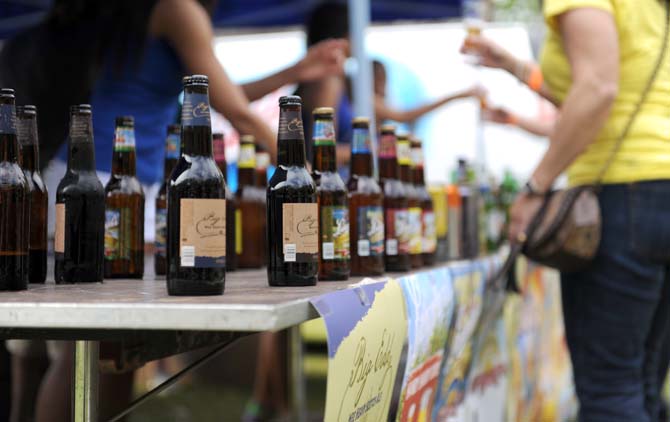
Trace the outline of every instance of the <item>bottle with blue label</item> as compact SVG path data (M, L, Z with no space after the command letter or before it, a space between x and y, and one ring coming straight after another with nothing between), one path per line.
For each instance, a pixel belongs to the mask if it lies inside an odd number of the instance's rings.
M168 295L221 295L224 291L226 268L226 187L223 175L215 163L212 153L212 137L208 91L208 77L201 75L194 75L184 79L184 96L181 119L181 144L180 157L170 177L168 186L167 247L167 279Z
M164 173L163 181L155 201L155 242L154 269L156 275L165 275L167 266L166 256L167 240L167 184L173 170L179 158L180 144L180 135L181 129L180 125L172 124L168 126L165 146Z
M19 143L17 137L14 89L2 88L0 92L0 169L0 226L0 290L25 290L28 284L29 216L29 187L24 173L19 165Z
M350 227L351 269L351 276L374 276L383 274L384 270L385 234L383 206L383 194L380 186L373 175L373 159L370 147L369 119L364 117L358 117L353 120L353 135L351 147L351 165L350 178L348 182L349 215Z
M350 234L347 189L337 170L336 153L336 140L333 120L334 110L328 107L323 107L313 110L314 124L313 128L314 160L313 176L317 185L320 218L319 225L320 230L319 251L319 280L348 280L350 269Z
M55 283L102 282L104 270L105 197L105 191L96 173L91 105L85 104L72 106L70 110L70 125L68 139L68 155L67 170L57 189L56 196L56 227L54 244L55 258Z
M134 120L132 116L116 117L116 125L113 145L112 172L109 180L105 188L106 201L105 220L105 278L142 278L144 273L144 210L145 196L141 185L136 175L136 162Z

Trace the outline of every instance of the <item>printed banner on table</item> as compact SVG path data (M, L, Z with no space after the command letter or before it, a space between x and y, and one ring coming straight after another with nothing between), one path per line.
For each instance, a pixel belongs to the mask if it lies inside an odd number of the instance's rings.
M329 293L313 299L312 303L324 320L327 331L329 358L325 415L324 421L331 422L382 421L387 419L400 357L406 336L407 322L404 301L401 287L396 281L392 281L358 285L350 289Z
M416 274L398 280L404 292L408 322L408 342L406 366L402 384L399 406L396 420L404 422L427 421L431 413L437 386L438 377L449 332L450 323L453 315L455 299L451 277L446 267Z
M446 347L438 381L438 386L431 420L443 421L449 419L462 420L464 416L464 401L468 373L472 362L473 335L476 330L482 308L482 299L484 288L484 268L474 262L462 262L449 267L456 296L455 313Z

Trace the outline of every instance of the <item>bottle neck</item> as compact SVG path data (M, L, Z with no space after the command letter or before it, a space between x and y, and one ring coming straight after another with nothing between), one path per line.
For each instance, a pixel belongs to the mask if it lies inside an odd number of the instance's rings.
M17 137L16 120L16 113L13 101L12 99L10 103L4 103L0 104L0 161L18 163L19 153L19 145Z
M396 157L392 157L382 158L380 156L379 163L379 170L380 178L391 179L399 179L400 177L398 162Z
M184 98L182 107L181 120L182 127L181 136L181 155L212 157L212 138L210 112L208 93L207 86L187 86L184 92Z
M369 153L356 153L351 155L351 170L350 172L352 175L373 177L373 172L372 155Z
M424 171L424 165L423 152L419 143L418 146L411 148L411 158L413 166L412 171L413 183L420 186L425 186Z
M20 161L24 170L34 172L38 170L39 166L39 154L36 119L34 114L17 118L17 135L20 146Z
M398 160L400 179L404 182L409 183L413 183L411 154L410 143L407 139L398 139L396 144L397 154L397 162Z
M421 166L417 166L412 169L413 181L414 184L420 186L425 186L425 180L424 169L423 165L419 165Z
M91 113L78 113L76 112L71 115L69 134L69 139L68 170L81 171L95 171L95 160L94 145Z
M373 167L372 156L370 148L371 140L370 142L369 129L366 127L358 127L354 126L351 147L351 175L368 176L373 176Z
M316 144L315 148L314 165L314 169L319 172L333 172L337 171L336 156L336 149L335 142L331 144Z
M238 187L252 186L256 186L256 160L255 145L252 143L242 143L240 146L240 152L238 162Z
M260 152L256 154L256 182L258 187L266 188L267 183L267 169L269 165L270 161L269 153L265 152Z
M134 129L127 127L117 127L115 131L114 148L112 162L112 174L118 176L136 176L136 161L135 142Z
M280 111L278 134L278 164L282 166L296 166L305 167L306 158L303 125L301 111L301 106L296 104L282 105Z
M164 166L164 179L168 180L179 158L180 150L180 135L177 133L169 133L166 139L165 153Z
M164 162L164 180L168 180L177 163L177 159L166 158Z

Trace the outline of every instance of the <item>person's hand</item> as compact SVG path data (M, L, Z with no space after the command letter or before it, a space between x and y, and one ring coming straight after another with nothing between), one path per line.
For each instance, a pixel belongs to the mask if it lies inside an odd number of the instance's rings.
M511 242L524 241L527 233L528 226L539 210L542 205L544 198L540 196L532 196L525 193L521 193L516 198L510 209L510 224L508 232L508 237Z
M296 78L298 82L309 82L331 76L344 74L344 64L346 57L346 53L348 46L348 41L344 39L333 39L320 42L309 48L304 58L299 61L295 66Z
M502 108L498 107L491 108L487 108L482 111L482 116L484 120L495 123L504 124L513 124L516 118L512 113Z
M464 41L460 49L461 53L465 54L478 55L478 64L489 67L504 69L512 72L515 59L508 51L491 40L480 35L469 35Z

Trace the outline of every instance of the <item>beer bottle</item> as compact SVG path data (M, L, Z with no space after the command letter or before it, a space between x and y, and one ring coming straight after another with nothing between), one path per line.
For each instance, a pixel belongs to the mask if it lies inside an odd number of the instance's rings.
M68 139L68 157L67 170L57 189L56 196L55 271L55 283L98 282L103 281L104 261L105 200L105 191L96 174L91 106L87 104L77 105L70 108L70 125Z
M399 134L397 138L397 149L398 161L400 168L400 178L404 185L406 190L408 201L409 248L410 258L412 268L417 268L423 266L422 251L422 236L421 225L422 213L420 200L417 191L414 186L413 181L411 153L411 146L408 134Z
M238 161L238 188L236 194L238 209L236 215L236 224L239 220L239 226L236 231L236 249L239 268L258 268L263 266L265 261L265 222L266 218L265 211L265 189L257 187L256 178L256 163L255 138L251 135L245 135L241 137L240 148L240 153Z
M181 116L181 138L180 157L170 177L168 188L167 286L169 295L210 295L223 294L225 281L226 253L226 188L225 181L212 156L212 139L208 90L208 77L201 75L195 75L184 80L184 98Z
M179 158L180 140L180 125L173 124L168 126L166 140L164 166L164 180L155 201L155 246L154 267L156 275L165 275L167 270L166 254L167 240L167 187L170 176Z
M263 257L263 264L266 265L268 259L267 254L268 248L266 243L267 241L267 212L266 199L267 201L266 193L268 180L267 173L271 160L269 152L265 151L262 146L256 143L256 186L262 189L262 201L264 205L263 210L263 218L261 221L263 235L261 245L262 246L259 250Z
M435 256L436 262L445 262L448 258L448 242L447 233L448 221L447 212L448 214L447 203L446 186L442 185L432 185L428 187L428 191L432 199L435 217L435 229L437 241Z
M408 221L408 200L405 185L400 181L399 168L396 149L395 125L382 125L381 130L379 157L379 168L380 180L384 195L385 233L385 270L398 272L407 271L411 268L409 251L410 243Z
M46 279L47 265L47 227L48 195L47 188L42 179L39 169L39 148L36 117L36 107L32 105L17 106L17 125L18 137L21 148L21 165L26 177L30 195L29 210L26 215L29 221L28 268L29 283L44 283Z
M349 198L349 210L351 249L351 276L366 276L381 275L384 270L384 231L383 196L381 188L373 176L373 160L370 147L369 118L358 117L353 119L353 134L351 148L351 175L348 182Z
M268 184L267 192L268 276L270 286L296 286L315 285L317 280L318 266L318 208L315 183L305 167L306 162L303 126L301 114L301 98L297 96L284 96L279 99L280 112L278 136L278 165Z
M144 270L144 193L141 185L136 176L136 166L134 120L131 116L116 117L115 132L112 160L112 172L105 189L106 200L105 221L105 278L142 278Z
M437 247L437 240L435 216L432 198L429 193L425 185L424 168L424 159L421 141L416 139L411 139L411 150L413 182L418 196L421 210L422 251L422 260L424 265L433 265L435 262L435 255Z
M447 232L448 248L448 258L451 260L462 259L464 256L463 252L462 215L463 211L462 206L462 200L458 186L455 182L457 179L454 174L451 184L447 186L446 190L448 209L448 228Z
M29 231L29 218L30 194L28 183L25 175L19 164L19 143L17 137L14 89L2 88L0 92L0 169L0 229L0 290L24 290L28 287Z
M226 271L233 271L237 269L237 254L236 241L239 222L237 203L235 197L226 184L226 248L227 252L226 261ZM213 155L217 166L221 172L225 182L227 179L227 163L225 153L225 142L223 133L214 133L212 138L213 146Z
M320 237L319 248L319 280L345 280L349 278L350 250L349 223L349 215L346 186L337 171L336 156L336 143L333 119L334 109L327 107L314 109L313 114L314 121L313 130L314 160L313 175L316 183L320 217L319 224Z

